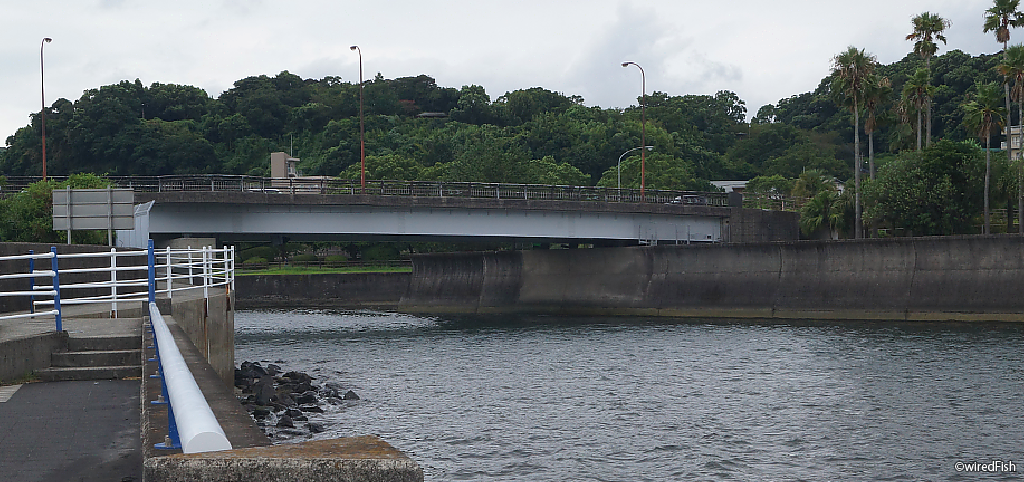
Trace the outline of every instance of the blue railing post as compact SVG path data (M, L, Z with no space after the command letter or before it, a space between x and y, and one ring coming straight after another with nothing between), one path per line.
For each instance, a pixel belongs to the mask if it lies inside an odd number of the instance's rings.
M30 313L35 315L34 295L29 295L30 307ZM35 283L35 279L33 275L29 279L29 290L31 293L34 289ZM29 258L29 273L34 273L35 270L34 265L34 258ZM34 255L34 250L29 250L29 256Z
M168 410L168 433L165 442L154 444L154 447L158 449L178 449L182 448L174 416L173 407L170 403L167 404Z
M51 259L51 265L53 273L52 282L52 288L54 292L53 298L55 314L55 327L57 332L62 332L62 319L60 299L60 290L59 279L58 260L56 247L51 247L52 258Z
M149 296L149 302L152 303L156 301L156 292L155 269L155 254L154 243L151 238L148 242L148 274Z

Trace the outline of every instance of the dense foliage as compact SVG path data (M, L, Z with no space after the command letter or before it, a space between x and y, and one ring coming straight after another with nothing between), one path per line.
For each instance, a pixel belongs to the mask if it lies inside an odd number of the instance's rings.
M207 173L269 175L269 152L293 152L305 174L359 178L359 90L364 89L367 179L471 181L640 187L641 101L625 110L585 106L582 98L537 87L508 92L494 99L480 86L442 87L427 75L388 79L379 74L361 86L340 78L304 79L285 71L273 77L262 75L241 79L215 99L193 86L125 81L88 90L78 100L58 99L47 109L47 170L49 174L154 175ZM815 89L759 108L748 124L746 103L733 92L721 91L714 95L673 95L655 90L645 98L647 144L654 148L645 154L647 189L713 190L710 180L753 180L747 190L773 196L793 195L810 202L803 228L808 233L825 229L832 236L853 232L854 148L857 139L870 159L861 170L872 178L860 188L865 221L873 228L889 228L922 234L977 232L978 179L972 161L981 149L963 142L976 139L995 147L1005 140L996 124L984 139L969 118L978 97L977 85L1024 76L1024 60L1004 60L1002 54L972 56L956 49L937 55L946 22L927 11L914 21L914 51L891 65L872 65L861 86L852 85L839 68ZM40 116L34 113L29 124L8 137L0 153L0 175L37 175L41 173ZM1009 166L1005 153L992 157L992 190L986 198L999 207L1019 197L1021 166ZM908 206L907 201L926 194L937 201ZM1020 119L1019 103L1013 104L1010 118ZM1024 88L1015 87L1014 99L1024 98ZM3 239L14 235L9 221Z
M35 182L20 192L0 198L0 241L13 242L67 243L67 231L53 231L52 214L52 189L76 188L81 189L98 189L108 187L109 182L93 174L76 174L61 182L53 180ZM78 231L73 234L73 242L87 244L106 244L107 238L106 231ZM0 177L0 186L4 180Z

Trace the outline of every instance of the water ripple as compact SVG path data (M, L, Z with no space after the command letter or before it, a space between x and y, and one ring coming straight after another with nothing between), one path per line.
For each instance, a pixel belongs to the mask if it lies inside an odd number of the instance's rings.
M363 400L330 408L322 417L329 429L321 438L376 433L421 463L428 480L522 481L601 480L958 480L952 465L958 460L1012 460L1020 466L1024 413L1024 328L1012 324L872 323L702 323L682 320L508 316L434 318L368 311L305 310L236 312L236 359L283 361L289 369L308 371L325 380L336 380L356 390Z

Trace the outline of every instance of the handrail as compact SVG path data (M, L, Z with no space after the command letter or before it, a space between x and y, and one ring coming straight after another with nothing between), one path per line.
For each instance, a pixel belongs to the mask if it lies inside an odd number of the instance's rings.
M197 175L136 176L106 176L116 187L132 189L138 192L247 192L272 194L363 194L382 196L411 196L426 197L574 201L645 203L668 203L727 207L728 193L647 189L644 193L637 189L625 189L597 186L585 186L474 182L367 180L364 190L359 179L311 178L276 178L240 175L209 174ZM34 176L9 176L5 192L17 191L42 178Z
M36 260L51 259L52 268L43 270L30 267L28 271L0 274L0 280L28 280L26 289L14 289L0 290L0 297L30 297L31 314L3 314L0 319L28 318L60 315L58 298L63 295L63 305L110 304L112 316L117 317L118 303L146 301L149 286L147 252L141 250L57 254L54 247L49 253L0 257L0 261L28 261L31 265ZM234 288L234 252L232 247L217 249L209 247L184 249L165 249L156 260L154 268L161 272L155 292L171 297L182 291L202 288L206 297L210 288L221 287ZM109 264L98 262L104 266L57 269L57 260L93 259L100 260L109 259ZM89 276L90 280L82 280L65 283L38 283L40 279L58 280L58 274L65 275ZM96 290L110 291L108 294L97 295ZM63 330L58 319L55 330ZM50 299L35 299L43 296ZM93 290L83 294L82 290Z
M31 313L18 313L0 316L1 320L48 316L54 316L56 332L62 332L62 305L110 304L112 317L116 317L118 302L148 302L151 329L153 334L164 397L168 406L168 435L166 444L157 444L157 448L182 448L185 453L227 450L232 448L176 346L174 339L155 303L157 292L164 293L170 298L176 290L202 288L204 297L209 304L209 288L226 285L229 291L233 289L234 277L233 248L215 249L211 247L165 250L157 257L151 239L147 250L116 251L87 253L58 254L55 246L47 253L0 257L0 261L28 261L28 272L0 274L0 280L28 280L28 290L16 289L0 290L0 297L28 297L32 308ZM59 260L87 258L110 259L109 266L59 270ZM60 285L61 270L65 274L87 275L109 273L110 281L93 279ZM111 293L97 296L93 293L80 296L65 296L62 303L62 292L85 289L104 290L109 289ZM118 265L118 258L144 257L145 262L132 266ZM50 270L35 270L35 260L51 259ZM126 271L146 271L146 278L116 276ZM37 277L52 278L49 285L34 283ZM35 307L53 305L51 310L37 311ZM50 296L53 300L35 300L36 296ZM158 269L163 270L164 276L157 278ZM163 289L158 289L158 281L164 283ZM178 288L173 287L178 279Z
M19 255L0 257L0 261L28 260L28 271L24 273L0 274L0 280L27 279L29 283L29 290L20 290L0 291L0 297L28 297L31 308L30 313L17 313L0 316L0 320L5 320L54 316L55 331L59 333L62 329L61 305L58 260L55 246L51 248L50 252L41 254L30 253L26 255ZM35 262L36 260L51 259L51 270L35 270ZM36 277L50 278L52 283L48 286L35 286ZM44 311L36 311L35 306L41 303L52 305L52 309ZM44 301L36 301L35 296L49 296L52 300Z
M149 302L149 309L151 327L154 336L162 383L169 403L168 416L175 423L169 423L172 429L168 436L171 440L171 445L179 444L185 454L214 451L231 450L232 446L198 386L178 348L170 331L155 302Z

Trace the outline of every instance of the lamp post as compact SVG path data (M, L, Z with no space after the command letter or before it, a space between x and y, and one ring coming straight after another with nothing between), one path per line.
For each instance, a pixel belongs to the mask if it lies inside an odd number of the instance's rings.
M641 100L642 116L642 140L641 145L646 146L645 125L645 99L646 95L645 80L645 74L644 69L633 61L625 61L621 63L623 68L633 65L640 69L642 76L642 96ZM645 159L644 150L641 150L641 181L640 185L641 195L641 201L645 201Z
M41 115L42 143L42 176L44 182L47 178L46 165L46 146L45 123L45 89L43 55L43 46L47 43L51 42L52 38L43 38L41 42L40 51L41 88L41 104L42 102Z
M654 146L639 146L629 150L625 152L619 156L617 165L618 189L621 189L621 162L624 156L636 150L646 148L647 151L651 151Z
M365 187L366 183L365 174L365 139L363 105L363 75L361 50L358 46L354 45L349 48L358 52L359 58L359 77L360 89L359 93L360 99L360 158L361 164L360 175L361 193L365 195Z

